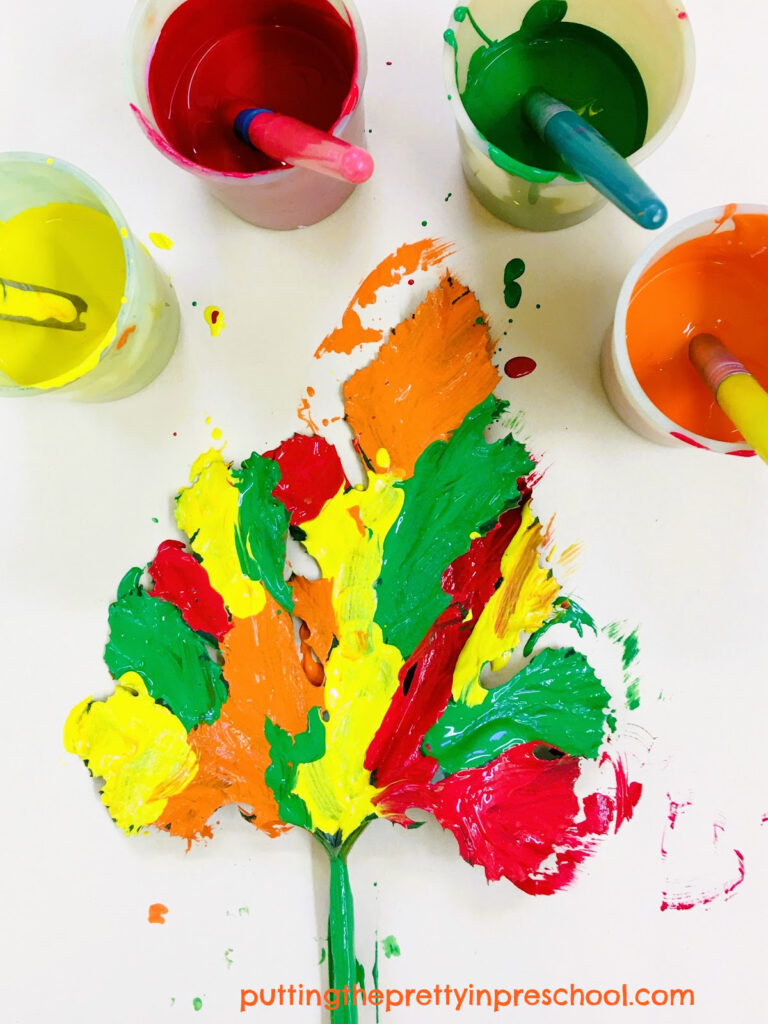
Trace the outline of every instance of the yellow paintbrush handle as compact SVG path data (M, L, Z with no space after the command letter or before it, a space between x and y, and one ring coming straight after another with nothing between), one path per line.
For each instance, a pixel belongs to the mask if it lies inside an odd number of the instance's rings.
M768 394L752 375L737 373L728 377L719 385L716 395L717 402L726 414L761 458L768 463Z

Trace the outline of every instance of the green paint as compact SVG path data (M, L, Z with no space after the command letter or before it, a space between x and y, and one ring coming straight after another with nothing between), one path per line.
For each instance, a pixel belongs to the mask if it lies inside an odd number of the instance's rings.
M158 518L156 517L152 517L152 522L156 524L159 522Z
M222 703L227 699L227 687L218 664L212 658L209 652L210 637L206 640L185 623L179 610L169 602L151 597L140 584L142 569L133 567L119 584L117 600L109 608L109 636L104 655L106 664L115 679L130 671L135 671L143 678L150 696L170 709L189 731L202 722L210 724L218 719Z
M427 220L422 220L421 225L422 227L426 227L428 223Z
M401 955L400 947L396 939L392 934L383 939L382 943L382 947L386 958L397 957Z
M520 497L517 480L531 472L535 464L524 447L510 434L493 443L487 442L483 433L505 410L509 404L491 396L472 410L449 440L433 442L419 457L412 477L395 485L404 490L403 510L384 541L382 571L377 584L376 622L381 626L385 641L396 646L406 660L451 600L440 584L445 567L470 548L470 532L487 532L504 510L519 505ZM410 586L402 587L406 578Z
M500 40L490 40L467 13L482 43L469 59L466 82L461 98L471 120L489 144L491 159L509 172L532 182L547 182L559 173L572 180L582 180L542 141L523 116L522 100L530 89L539 86L574 109L610 141L624 157L636 151L644 143L648 117L647 95L642 77L628 54L612 38L586 25L563 20L568 10L565 0L539 0L528 11L519 30ZM458 21L465 20L458 15L467 9L459 7L454 15ZM445 35L448 42L455 47L456 40Z
M631 674L630 669L639 654L638 629L629 630L625 622L612 622L605 626L602 631L607 636L615 643L621 646L622 666L625 685L625 702L628 710L636 710L641 704L640 680Z
M475 321L476 326L477 325L481 325L485 322L482 316L478 316Z
M640 680L636 678L631 681L627 687L625 697L627 710L637 710L641 703L640 684Z
M224 957L228 967L230 967L233 965L234 961L232 957L233 949L228 947L224 952Z
M580 652L569 649L545 649L506 683L490 690L481 704L470 708L462 702L450 702L443 715L426 734L424 748L437 759L441 769L447 774L487 764L510 748L527 742L538 741L555 747L569 755L596 758L602 744L606 724L612 729L612 720L606 711L610 698L588 661Z
M240 492L238 524L235 535L236 548L242 571L252 580L262 580L267 589L277 602L291 613L294 607L291 589L283 578L286 536L288 531L289 514L283 503L272 497L272 492L280 480L280 467L274 460L263 457L254 452L242 465L241 469L232 471L235 485Z
M447 202L451 198L452 194L450 191L445 197L444 201Z
M293 791L296 784L298 765L319 760L326 753L325 728L320 708L312 707L308 714L308 729L294 737L269 719L265 719L265 734L270 747L271 764L265 771L265 781L275 795L282 821L312 831L311 817L303 799Z
M202 1009L203 1003L202 999L198 997L195 997L192 1004L195 1011L199 1011Z
M597 636L597 629L593 618L573 598L559 597L554 602L554 613L526 642L523 653L527 658L532 652L536 644L547 631L554 626L562 624L573 628L579 636L583 638L585 629L591 629Z
M635 660L639 653L639 647L637 629L625 636L623 643L622 666L625 672Z
M509 260L504 269L504 296L505 302L508 307L513 309L518 306L522 297L522 287L517 280L524 274L526 267L524 261L519 258L514 258Z
M376 937L374 945L374 959L372 972L373 990L379 990L379 950L378 933L376 933ZM376 1004L375 1015L376 1024L379 1022L379 1006Z
M241 916L245 915L249 915L250 912L248 907L244 906L239 908L238 909L238 915Z
M198 305L197 301L192 301L192 306L195 307Z
M317 962L321 965L325 962L326 956L326 949L324 945L321 949L321 953L320 960Z
M340 852L330 857L330 901L328 927L328 962L329 988L342 991L346 985L351 991L358 978L357 963L354 953L354 911L353 898L345 856ZM351 1001L346 1006L342 998L341 1005L331 1013L332 1024L357 1024L358 1019L357 1008Z

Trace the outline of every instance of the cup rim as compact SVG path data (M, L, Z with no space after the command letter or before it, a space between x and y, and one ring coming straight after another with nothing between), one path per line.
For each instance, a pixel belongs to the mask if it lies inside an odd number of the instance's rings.
M751 446L746 442L723 441L700 434L674 421L653 403L640 385L628 354L626 323L628 310L632 295L640 278L657 260L661 251L693 228L707 228L720 220L724 228L735 214L753 214L768 217L768 204L725 203L701 211L697 211L666 227L656 235L638 256L624 280L617 300L611 336L611 341L616 367L622 386L627 390L629 400L637 406L640 414L658 431L662 432L675 441L725 454L752 452ZM703 237L704 231L693 237Z
M696 50L691 20L683 4L674 0L664 0L675 15L683 33L683 77L678 95L671 111L657 132L626 159L631 165L636 166L650 156L665 142L679 122L690 99L695 76L696 62ZM458 125L471 144L490 158L490 143L478 130L467 113L459 94L455 71L455 53L449 42L444 39L443 60L443 75L449 101ZM566 176L560 172L551 172L517 160L523 170L531 171L531 181L555 185L580 185L586 183L581 176ZM456 30L455 7L448 24L448 29Z
M137 283L134 267L137 253L137 243L120 208L109 193L89 174L76 165L57 157L42 153L29 151L0 151L0 164L21 163L44 165L62 171L85 186L102 206L116 228L122 244L125 264L124 299L116 315L114 336L98 353L97 366L120 337L121 331L134 306ZM65 383L48 387L41 387L37 384L15 386L24 391L53 392L65 388L79 380L91 370L86 369Z
M127 26L123 47L123 75L129 100L129 106L143 132L154 146L168 159L189 172L205 179L242 180L246 181L263 179L272 182L292 175L301 169L293 166L284 168L269 168L255 172L224 171L198 163L179 152L163 135L156 122L147 96L148 115L142 110L143 100L137 93L131 68L133 44L145 9L150 0L137 0ZM340 135L362 102L364 85L367 74L367 46L361 18L353 0L340 0L355 34L356 60L352 82L345 98L344 107L356 91L355 101L347 112L340 114L329 130L335 136ZM150 49L148 65L144 70L144 78L148 78L148 67L165 20L163 22ZM185 1L180 0L174 11Z

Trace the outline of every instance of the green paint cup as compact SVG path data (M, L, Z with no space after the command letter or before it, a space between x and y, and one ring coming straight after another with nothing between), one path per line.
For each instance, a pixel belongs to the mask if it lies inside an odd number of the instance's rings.
M467 83L470 60L478 49L486 45L477 28L492 40L502 40L519 31L534 0L473 0L464 7L456 8L446 31L443 62L445 84L456 123L464 175L471 190L489 212L515 226L539 232L569 227L591 217L607 200L579 177L527 164L491 144L472 121L462 99ZM648 121L644 143L627 158L635 168L665 141L683 113L692 88L695 61L693 35L687 13L673 0L569 0L563 25L573 23L591 28L609 37L625 51L643 78L648 102ZM548 82L535 83L546 90Z

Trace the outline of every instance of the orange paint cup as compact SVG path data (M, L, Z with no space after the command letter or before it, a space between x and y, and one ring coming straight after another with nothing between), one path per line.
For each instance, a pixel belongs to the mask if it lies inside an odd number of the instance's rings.
M660 444L704 449L731 455L753 456L754 452L718 406L688 358L689 340L700 332L717 336L764 386L768 387L768 307L764 301L768 288L768 207L730 204L694 214L660 233L640 256L627 277L619 295L614 322L604 342L601 359L602 379L608 398L621 419L637 433Z

